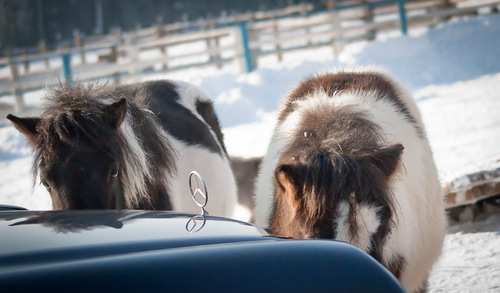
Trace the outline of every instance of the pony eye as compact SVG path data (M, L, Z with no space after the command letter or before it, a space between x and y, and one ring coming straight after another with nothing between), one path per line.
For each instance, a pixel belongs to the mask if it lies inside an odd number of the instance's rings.
M45 180L40 183L46 188L49 189L50 188L50 184L46 181Z
M114 170L113 168L110 174L110 178L115 178L117 177L119 172L118 168L114 168Z

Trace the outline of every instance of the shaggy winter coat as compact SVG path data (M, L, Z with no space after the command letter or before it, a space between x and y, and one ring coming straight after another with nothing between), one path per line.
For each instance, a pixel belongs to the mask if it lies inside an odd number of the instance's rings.
M415 292L426 287L428 276L442 249L445 234L446 220L442 195L436 168L420 114L414 101L405 90L385 74L377 70L356 70L350 71L327 72L301 82L285 99L279 112L277 125L257 178L254 214L257 224L268 228L275 234L289 237L334 239L349 242L371 255L392 272L408 292Z

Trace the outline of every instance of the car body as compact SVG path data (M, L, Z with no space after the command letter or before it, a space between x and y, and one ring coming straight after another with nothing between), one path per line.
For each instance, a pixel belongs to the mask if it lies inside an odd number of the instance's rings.
M5 207L0 210L0 292L204 292L404 292L395 278L381 265L362 251L346 243L323 240L297 240L273 237L260 228L251 224L225 218L159 211L109 210L31 211Z

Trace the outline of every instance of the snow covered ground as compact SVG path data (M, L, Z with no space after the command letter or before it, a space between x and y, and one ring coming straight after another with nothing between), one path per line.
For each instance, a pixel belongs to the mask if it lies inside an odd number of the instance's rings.
M494 214L483 220L475 222L470 222L458 224L449 228L449 232L445 240L444 251L438 263L435 267L431 275L430 280L429 292L456 292L464 293L468 292L472 293L481 292L500 292L500 214Z
M274 126L276 110L282 98L300 79L325 70L353 66L375 65L384 67L390 74L409 88L420 107L435 156L441 180L445 182L475 170L479 163L500 157L500 29L500 14L455 19L433 28L414 28L407 37L395 32L379 35L375 41L354 43L346 46L338 59L334 59L332 48L326 47L285 54L280 64L274 56L259 59L259 70L243 75L235 75L238 69L232 65L228 65L219 70L210 67L193 69L148 77L148 79L167 78L184 80L199 85L213 96L223 126L228 150L231 155L250 158L264 155ZM430 292L500 292L500 215L493 215L480 222L464 223L451 227L447 237L443 257L430 277ZM25 138L7 123L0 126L0 203L19 205L32 209L50 209L50 199L46 191L37 183L31 190L31 154L25 147ZM39 105L41 92L29 94L26 100L28 104Z

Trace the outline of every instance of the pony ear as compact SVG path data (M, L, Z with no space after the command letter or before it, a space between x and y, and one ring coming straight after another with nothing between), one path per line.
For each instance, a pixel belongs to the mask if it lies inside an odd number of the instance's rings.
M395 144L390 146L380 149L376 151L372 158L374 164L388 177L392 175L396 170L399 164L400 159L404 149L404 146L401 144Z
M41 120L40 118L36 118L30 117L22 118L9 114L6 118L10 120L18 131L25 135L29 143L33 144L36 139L38 133L36 127L37 129L37 126Z
M296 165L288 164L284 164L277 167L275 173L275 179L276 187L280 189L283 195L284 193L285 198L293 203L295 203L300 199L301 195L302 188L300 188L299 176L299 172Z
M108 106L107 105L108 118L108 122L110 126L116 129L120 129L119 128L124 119L127 109L127 103L126 98L121 98L120 100Z

